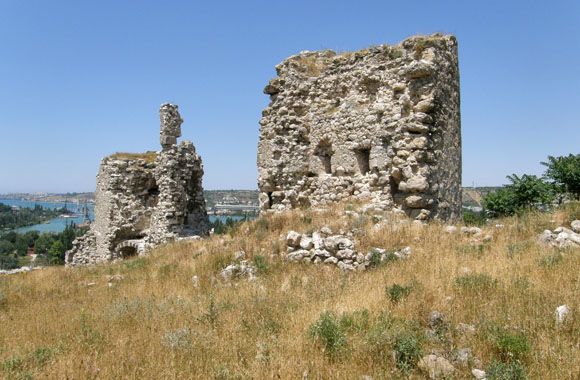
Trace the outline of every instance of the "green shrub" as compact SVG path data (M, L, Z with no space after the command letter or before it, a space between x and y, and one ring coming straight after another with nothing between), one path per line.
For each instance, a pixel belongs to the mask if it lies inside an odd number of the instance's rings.
M563 261L563 256L561 252L558 251L554 253L546 256L540 259L539 264L540 266L548 268L551 268L559 264Z
M499 361L494 360L490 364L486 370L486 378L489 380L526 380L527 376L525 368L520 362L512 362L506 363Z
M359 332L364 331L368 329L370 324L370 317L369 312L366 308L362 310L357 310L350 313L343 313L340 318L339 325L343 331L354 331Z
M20 357L16 356L11 356L3 361L2 364L2 369L6 372L12 372L17 371L22 369L23 367L24 362L23 361Z
M325 354L332 357L346 349L347 341L344 330L341 326L338 319L334 313L327 311L320 314L320 318L309 327L308 334L311 338L322 344Z
M548 156L548 161L540 163L547 167L546 171L544 175L547 179L551 180L553 184L557 187L559 191L571 194L576 199L580 199L580 154L570 154L567 156L562 156L558 157Z
M521 361L530 351L530 344L526 336L522 333L513 333L501 331L496 338L495 347L500 357L504 362Z
M386 292L389 298L392 303L397 303L404 298L406 298L411 292L414 286L410 285L404 285L395 284L386 287Z
M480 273L478 274L466 274L455 278L454 283L455 287L462 290L477 291L482 291L491 289L497 286L497 282L491 276L485 273Z
M197 318L202 322L208 322L211 328L215 328L218 322L220 311L220 306L216 303L215 298L211 293L209 302L207 306L207 310L203 313L201 317Z
M464 210L462 214L463 222L465 225L470 226L482 226L486 224L486 217L484 212L477 212L470 210Z
M267 261L265 257L260 255L258 255L254 257L253 262L259 273L266 273L269 267Z
M31 355L34 362L37 366L42 366L49 362L54 356L55 354L55 350L47 347L39 347L33 351Z
M415 367L422 354L421 343L420 339L414 334L410 332L406 332L401 334L396 338L393 349L394 353L394 356L397 368L406 371Z
M532 209L541 209L550 205L554 198L555 194L553 186L545 182L541 179L533 175L527 175L525 174L520 177L514 174L507 177L511 183L496 191L488 193L483 199L484 210L493 217L512 215Z

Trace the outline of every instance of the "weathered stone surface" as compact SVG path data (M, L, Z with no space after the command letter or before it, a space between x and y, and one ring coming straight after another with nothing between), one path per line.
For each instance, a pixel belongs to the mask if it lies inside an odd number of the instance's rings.
M561 305L557 307L555 312L556 318L557 323L561 324L562 323L569 319L570 309L567 305Z
M285 260L293 262L305 262L317 264L323 263L336 265L341 269L345 271L364 270L368 267L388 260L392 260L393 256L397 259L407 259L412 253L411 247L406 247L399 250L388 252L384 249L376 248L366 254L355 251L355 241L351 238L352 234L344 235L332 235L332 231L328 227L324 227L319 231L315 231L311 234L302 234L295 231L289 231L286 240L287 248Z
M474 367L471 372L474 378L478 380L485 380L487 376L486 372L482 370L475 368Z
M260 205L263 211L322 205L349 199L356 199L383 209L401 209L413 218L423 220L431 218L449 220L459 218L461 209L461 145L459 99L459 77L456 40L453 36L434 35L423 37L412 37L395 46L383 45L352 53L337 54L331 51L306 52L293 56L276 66L278 77L270 81L263 92L270 95L271 103L262 113L258 153Z
M149 152L145 154L116 154L102 159L97 179L95 214L95 220L86 234L75 241L71 250L66 253L65 261L69 265L93 264L145 253L149 249L153 246L183 238L207 234L209 226L202 186L203 166L200 158L191 142L185 140L176 146L177 139L181 134L180 126L182 122L177 106L170 104L163 104L160 109L162 151L158 152Z
M450 378L453 374L455 370L453 366L449 361L442 357L435 355L431 354L424 357L419 361L418 366L430 379L445 379Z
M543 231L538 237L538 241L544 244L549 245L560 248L576 248L580 247L580 234L574 231L578 226L578 221L573 221L571 224L572 230L564 227L560 227L556 228L553 232L549 230Z
M580 220L575 220L571 222L571 227L574 232L579 233L580 233Z

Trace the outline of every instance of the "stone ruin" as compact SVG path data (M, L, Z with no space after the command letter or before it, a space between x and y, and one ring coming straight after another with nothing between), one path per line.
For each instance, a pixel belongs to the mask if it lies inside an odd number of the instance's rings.
M181 135L181 125L183 121L176 105L163 104L160 109L161 132L160 133L161 151L141 154L117 153L103 159L97 177L95 219L88 232L73 243L74 248L66 253L65 262L70 265L92 264L142 254L154 246L168 242L207 234L210 228L209 220L206 211L202 185L203 167L201 159L191 142L183 141L178 145L177 140Z
M271 103L263 112L258 150L260 205L262 211L322 205L349 199L360 200L373 207L383 210L397 209L418 220L435 219L452 220L461 216L461 147L459 79L456 37L436 34L431 36L409 38L395 46L382 45L355 52L338 54L332 51L304 52L289 58L276 66L278 76L270 81L263 91L270 96Z

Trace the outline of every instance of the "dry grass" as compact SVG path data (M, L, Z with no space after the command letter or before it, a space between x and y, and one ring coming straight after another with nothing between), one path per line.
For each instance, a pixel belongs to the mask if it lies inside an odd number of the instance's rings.
M531 379L576 379L580 372L580 278L580 251L563 252L559 259L549 260L558 252L536 245L534 237L546 227L556 227L551 215L534 215L503 221L505 229L485 228L494 237L490 244L472 245L466 236L445 234L440 225L372 228L372 217L342 218L337 210L326 213L296 212L282 216L273 215L243 225L231 236L216 236L204 241L160 247L150 256L104 266L77 269L53 268L21 275L0 278L0 372L5 378L100 379L264 379L268 378L297 379L307 372L310 379L357 379L366 374L376 379L424 378L415 368L406 372L397 368L392 355L393 339L403 333L417 335L424 354L434 350L448 356L457 348L469 347L485 366L500 356L493 335L500 331L524 334L532 349L522 360ZM358 248L413 246L413 256L405 261L395 261L363 273L344 274L334 267L286 263L276 254L285 250L282 238L289 229L305 232L327 224L336 230L352 225L359 229ZM337 355L329 356L308 336L308 329L326 309L340 315L368 315L364 321L345 327L346 344ZM267 266L255 282L241 280L228 284L218 279L217 272L233 260L234 252L244 249L251 259L263 255ZM429 313L434 310L444 313L451 324L440 340L423 337ZM577 317L564 326L555 326L554 308L566 302ZM390 302L384 288L393 284L412 285L410 293L398 302ZM470 287L455 280L467 273L487 275L491 285L471 277L477 286ZM454 327L459 323L472 323L478 330L473 336L459 334ZM470 378L470 367L458 367L457 378ZM107 276L120 273L124 278L109 287ZM199 287L194 287L191 278L199 275Z
M119 152L112 154L110 157L114 159L123 160L143 160L148 163L153 163L157 157L157 153L153 151L148 151L143 153L137 153Z

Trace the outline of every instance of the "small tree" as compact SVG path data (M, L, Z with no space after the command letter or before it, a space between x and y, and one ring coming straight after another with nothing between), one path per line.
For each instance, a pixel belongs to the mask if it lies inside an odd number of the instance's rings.
M48 252L49 256L49 262L52 264L63 264L64 262L64 256L66 249L63 243L59 240L55 240L52 245Z
M511 183L496 191L488 194L484 197L483 202L484 208L494 216L512 215L518 212L533 209L538 209L542 206L549 204L553 201L554 196L553 186L534 175L522 175L521 177L514 174L507 177Z
M548 162L542 162L541 164L547 167L546 171L544 174L545 178L549 180L557 187L559 191L565 192L571 194L576 199L580 199L580 154L569 154L571 155L558 157L548 156Z

